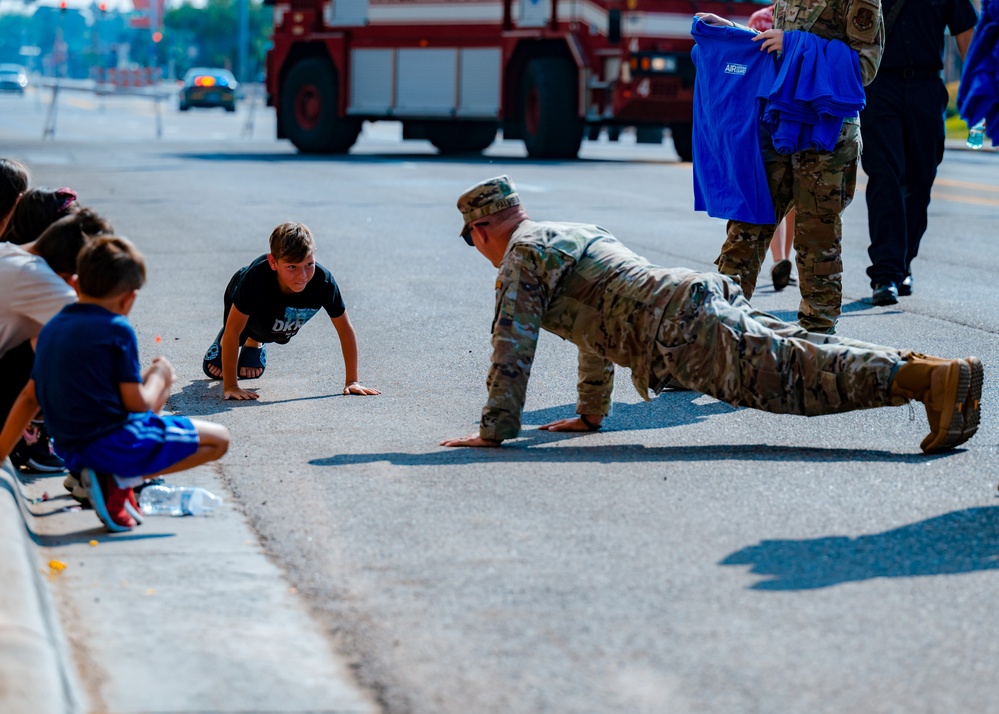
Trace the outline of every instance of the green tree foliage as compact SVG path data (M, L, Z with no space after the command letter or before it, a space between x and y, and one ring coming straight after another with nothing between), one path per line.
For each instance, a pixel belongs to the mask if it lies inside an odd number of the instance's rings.
M167 9L164 18L164 29L160 52L167 53L174 60L177 75L182 76L187 69L196 66L224 67L233 70L239 57L237 48L239 13L238 0L209 0L204 7L196 7L185 1L182 5ZM269 45L272 28L272 10L257 0L249 0L249 39L248 58L249 70L245 75L252 79L263 69L265 53Z

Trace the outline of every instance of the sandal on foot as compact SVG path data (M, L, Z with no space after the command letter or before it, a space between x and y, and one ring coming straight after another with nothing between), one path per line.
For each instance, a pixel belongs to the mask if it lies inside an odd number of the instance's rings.
M238 360L238 369L260 369L261 371L257 377L246 377L240 376L240 379L255 379L261 377L266 367L266 348L264 344L259 347L251 347L244 345L241 349Z
M203 359L203 371L210 379L221 380L222 364L220 341L224 332L224 326L214 341L207 351ZM209 365L217 367L220 376L213 375L209 369Z

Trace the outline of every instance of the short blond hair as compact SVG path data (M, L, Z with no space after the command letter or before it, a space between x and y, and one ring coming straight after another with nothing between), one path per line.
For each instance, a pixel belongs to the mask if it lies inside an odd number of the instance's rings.
M270 252L275 260L282 260L292 263L299 263L304 261L310 254L315 252L316 246L313 236L309 228L302 223L294 222L288 222L278 225L272 232L269 239Z

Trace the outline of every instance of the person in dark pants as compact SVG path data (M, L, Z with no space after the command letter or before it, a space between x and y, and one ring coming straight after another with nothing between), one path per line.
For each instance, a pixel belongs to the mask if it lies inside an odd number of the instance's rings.
M968 50L978 17L971 0L885 0L882 4L886 27L885 49L877 76L866 88L867 105L860 115L863 145L862 166L868 177L866 193L870 238L868 274L873 292L872 302L876 305L896 304L899 296L912 294L911 266L927 226L927 211L937 168L943 157L945 133L944 115L949 96L941 77L946 27L955 38L962 59Z

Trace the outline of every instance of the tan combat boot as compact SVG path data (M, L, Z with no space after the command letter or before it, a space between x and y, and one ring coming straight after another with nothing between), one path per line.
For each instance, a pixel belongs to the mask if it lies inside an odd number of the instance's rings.
M981 361L974 357L963 359L944 359L910 352L896 373L891 385L891 394L923 402L931 431L919 445L925 453L933 453L952 448L968 440L977 430L980 419L980 399L983 376Z

